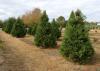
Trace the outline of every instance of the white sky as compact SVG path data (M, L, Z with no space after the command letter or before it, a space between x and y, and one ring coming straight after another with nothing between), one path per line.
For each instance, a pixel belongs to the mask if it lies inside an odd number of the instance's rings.
M43 10L46 10L48 15L49 15L50 20L51 19L53 18L57 18L57 17L62 15L63 16L64 16L67 20L69 16L71 11L74 10L78 9L82 10L83 13L87 16L87 20L92 21L100 21L100 0L0 0L0 19L6 19L11 16L15 16L16 17L20 16L25 13L25 12L30 11L33 9L38 7L39 8Z

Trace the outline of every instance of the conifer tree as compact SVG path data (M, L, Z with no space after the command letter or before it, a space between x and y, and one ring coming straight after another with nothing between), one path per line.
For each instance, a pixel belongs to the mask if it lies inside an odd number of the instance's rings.
M10 18L9 19L5 21L5 25L4 30L6 33L10 33L12 29L13 25L16 21L16 19L12 17Z
M4 21L0 20L0 28L3 28L3 22Z
M86 28L85 29L84 17L81 12L82 11L78 10L74 13L72 10L72 12L69 19L68 24L67 24L64 37L61 48L60 49L61 54L66 58L67 58L75 62L77 62L81 64L86 63L91 60L94 53L94 50L93 49L90 41L88 36L88 32Z
M34 40L36 45L39 46L46 47L44 48L50 47L54 47L56 44L56 38L52 32L52 28L50 22L49 24L49 19L46 13L46 11L44 11L42 16L41 19L40 24L38 24L38 25L35 36L35 40Z
M59 29L61 32L64 26L65 24L66 26L65 22L66 22L64 17L62 16L61 16L57 18L56 21L59 27Z
M31 25L28 30L28 34L33 35L35 35L37 26L37 24L35 23Z
M57 39L61 36L61 33L57 24L54 18L53 21L51 23L52 28L53 32L53 33Z
M26 34L26 30L25 26L23 22L19 17L16 22L13 26L11 33L13 36L18 37L24 37Z
M5 29L6 31L6 26L7 22L6 19L3 23L3 27L2 30L6 32Z

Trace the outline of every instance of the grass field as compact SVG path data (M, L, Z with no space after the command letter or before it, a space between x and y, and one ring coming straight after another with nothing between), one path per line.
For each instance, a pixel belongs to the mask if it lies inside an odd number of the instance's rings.
M100 30L92 30L89 32L90 36L91 42L96 53L95 54L93 61L90 62L92 63L85 65L81 65L75 64L66 60L59 54L59 50L61 43L62 38L61 37L59 41L57 41L58 43L57 48L55 48L49 49L51 48L46 49L42 49L38 48L33 44L34 40L34 37L29 35L28 35L24 38L18 38L12 37L12 36L1 31L0 34L0 39L4 41L4 50L3 55L5 59L4 58L5 62L1 65L0 66L0 70L3 71L100 71Z

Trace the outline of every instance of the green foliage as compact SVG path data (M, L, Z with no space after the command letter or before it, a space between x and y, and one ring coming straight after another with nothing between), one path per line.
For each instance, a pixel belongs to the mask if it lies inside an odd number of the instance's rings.
M35 36L35 40L34 40L36 45L39 46L46 47L44 48L50 47L54 47L56 44L56 38L54 34L52 33L52 29L51 24L47 21L49 21L49 19L46 13L46 11L44 11L42 16L41 19L40 24L38 24L38 25Z
M0 28L4 27L3 26L3 23L1 19L0 21Z
M67 58L75 62L77 62L81 64L88 63L86 62L90 61L90 58L91 60L94 53L94 49L93 49L90 41L88 36L88 32L85 27L84 18L81 14L82 14L80 10L77 10L74 14L73 10L72 12L69 19L68 24L67 24L64 37L61 48L60 49L61 54L66 58Z
M4 22L3 30L7 33L10 33L12 29L13 25L16 21L16 19L12 17L10 18Z
M61 33L57 24L54 18L53 21L51 23L52 28L53 32L52 32L55 36L57 39L61 36Z
M13 36L18 37L24 37L26 34L26 29L23 22L19 17L16 22L13 26L11 33Z
M99 25L95 22L86 22L86 25L85 25L88 30L95 29L100 29L100 25Z
M65 22L66 22L64 17L63 16L59 16L61 17L58 17L56 21L57 21L57 23L59 26L60 32L62 29L66 24Z
M31 25L28 30L28 34L33 35L35 35L37 26L37 24L35 23Z
M67 19L63 25L63 28L65 28L67 23Z
M7 22L6 19L3 23L3 25L2 30L5 31Z

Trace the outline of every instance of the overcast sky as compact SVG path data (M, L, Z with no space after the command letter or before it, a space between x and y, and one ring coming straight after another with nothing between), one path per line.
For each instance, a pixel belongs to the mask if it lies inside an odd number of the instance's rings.
M43 10L46 10L48 15L49 15L49 17L50 19L55 18L56 18L61 15L65 17L67 20L69 16L71 11L73 10L80 9L81 9L83 13L87 16L87 20L92 21L100 21L100 0L0 0L0 19L6 19L11 16L15 16L16 17L20 16L25 13L25 12L30 11L33 9L38 7L39 8Z

